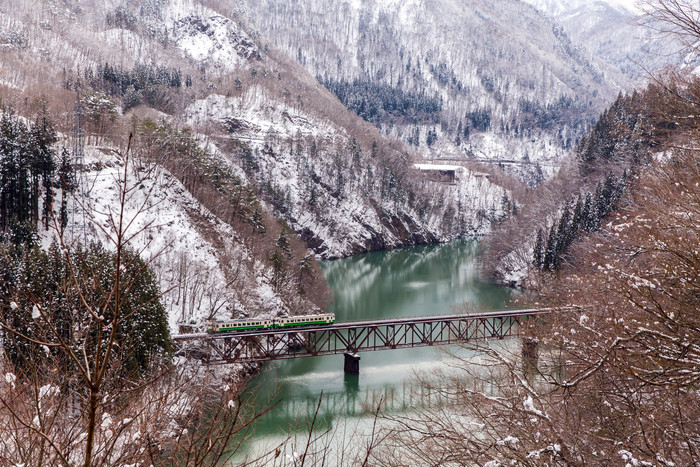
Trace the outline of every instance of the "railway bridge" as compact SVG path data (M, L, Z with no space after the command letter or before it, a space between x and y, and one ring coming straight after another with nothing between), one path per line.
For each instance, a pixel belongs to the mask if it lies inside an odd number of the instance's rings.
M328 325L313 325L296 328L286 328L251 330L220 333L206 333L182 335L173 338L176 354L198 357L208 364L247 363L264 362L274 360L345 354L345 373L359 373L359 353L363 352L455 344L487 339L500 339L517 336L522 324L527 320L548 313L553 309L543 308L478 313L335 323ZM523 348L523 353L526 357L528 352L536 354L536 350Z

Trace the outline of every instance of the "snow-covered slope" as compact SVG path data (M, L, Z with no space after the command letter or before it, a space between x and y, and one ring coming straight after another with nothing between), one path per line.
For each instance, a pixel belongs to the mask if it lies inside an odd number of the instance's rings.
M352 84L354 80L384 85L384 90L409 101L407 95L434 98L441 108L436 113L432 108L405 115L401 110L379 115L376 121L384 133L399 137L434 157L455 158L524 159L550 163L561 159L575 142L586 124L594 119L627 82L620 73L585 53L571 41L558 25L528 5L515 0L477 1L397 0L352 2L245 0L251 21L278 46L317 76L337 87L352 100L362 90ZM508 149L493 152L489 144L498 139L496 146ZM369 99L366 106L377 105ZM485 132L490 138L478 138Z
M248 180L260 189L270 206L294 228L322 258L334 258L369 250L397 247L405 244L444 241L460 236L484 234L492 221L503 215L501 203L505 191L489 181L488 177L473 177L468 170L453 184L427 181L416 171L407 167L408 161L401 155L379 155L380 149L363 149L349 132L293 107L272 108L265 89L253 88L237 98L213 94L188 106L186 115L191 124L200 126L219 121L231 131L218 137L221 145L228 148L231 163L245 170Z
M271 286L272 272L269 265L256 255L231 225L221 220L194 198L178 179L158 165L145 165L132 159L126 164L122 153L114 147L86 147L84 162L88 169L80 173L76 201L72 202L65 237L69 243L99 240L109 248L115 243L121 205L119 201L125 187L128 192L122 217L125 237L132 237L127 245L154 267L160 288L164 293L162 301L169 313L170 328L175 332L181 324L199 327L205 319L225 319L234 314L276 316L281 314L311 312L318 309L313 303L296 301L292 310L289 296ZM53 230L42 231L45 246L57 238ZM126 170L126 184L122 184Z
M638 0L539 0L522 0L532 5L538 9L551 15L556 17L567 14L570 12L584 8L593 10L594 9L609 8L614 10L623 15L634 15L639 13Z
M205 4L192 0L150 0L135 4L112 1L66 1L64 9L51 0L32 3L10 0L0 5L0 100L16 105L27 116L42 105L51 114L88 188L77 205L91 206L96 228L82 228L82 217L76 215L71 230L79 241L108 240L100 228L112 228L103 213L116 208L115 172L121 170L128 145L137 160L152 172L128 167L130 180L146 174L127 207L129 217L145 202L134 226L154 224L133 241L144 257L154 261L174 332L176 323L201 325L204 319L256 314L304 313L325 305L324 283L312 256L337 257L368 250L439 241L487 232L491 223L504 217L511 194L483 175L463 170L455 182L434 181L413 168L414 157L401 142L383 137L376 128L347 110L302 67L257 33L237 9L214 0ZM79 156L77 134L85 146L85 161Z
M689 56L682 46L667 35L655 34L653 30L644 26L647 21L642 18L643 12L638 1L628 0L523 0L555 19L575 42L586 48L588 52L611 65L628 77L635 85L641 85L649 79L649 73L654 72L669 64L691 66L699 66L700 62L696 53L688 59L688 63L683 63Z

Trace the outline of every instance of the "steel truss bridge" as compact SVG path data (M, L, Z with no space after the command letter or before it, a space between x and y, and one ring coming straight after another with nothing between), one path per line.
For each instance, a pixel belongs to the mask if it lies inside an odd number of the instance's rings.
M196 357L208 364L247 363L328 355L346 354L345 372L359 373L359 358L356 354L362 352L455 344L494 338L499 339L517 336L522 324L527 320L552 311L546 308L451 315L350 322L289 328L241 331L222 333L205 333L176 336L173 340L176 354Z

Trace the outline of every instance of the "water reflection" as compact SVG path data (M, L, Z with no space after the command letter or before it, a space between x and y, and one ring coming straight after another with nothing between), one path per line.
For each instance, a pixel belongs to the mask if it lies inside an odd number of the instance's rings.
M273 396L279 403L255 425L255 435L261 445L307 429L318 406L315 429L328 429L348 420L368 417L381 399L386 409L392 411L406 411L436 403L431 397L440 392L416 384L414 375L446 367L443 353L435 348L421 348L361 353L360 375L344 375L342 355L282 361L269 364L266 371L254 380L254 396L263 403ZM457 242L452 244L416 247L384 252L374 252L346 259L322 262L322 267L333 293L334 302L331 307L340 321L448 314L465 302L484 310L506 308L513 291L480 280L477 262L478 242Z
M388 252L374 252L342 260L326 261L321 264L333 294L332 311L345 320L402 316L419 316L451 313L454 308L466 303L474 304L483 309L500 309L507 305L508 292L481 280L476 258L479 248L478 242L458 242L448 245L434 245L401 249Z

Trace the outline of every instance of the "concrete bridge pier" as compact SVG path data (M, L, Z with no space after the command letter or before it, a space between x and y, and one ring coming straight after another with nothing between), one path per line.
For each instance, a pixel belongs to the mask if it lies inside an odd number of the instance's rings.
M533 373L537 371L538 360L539 354L538 341L539 340L527 337L522 338L522 358L523 370L527 373Z
M344 353L344 372L348 374L359 375L359 362L361 358L358 354L354 353Z

